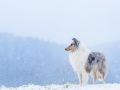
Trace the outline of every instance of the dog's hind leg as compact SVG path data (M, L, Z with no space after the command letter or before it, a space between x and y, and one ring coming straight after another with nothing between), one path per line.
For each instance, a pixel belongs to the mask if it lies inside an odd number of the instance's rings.
M102 73L102 83L105 84L105 80L103 79L105 79L105 75L106 74Z
M105 80L103 79L102 78L102 83L105 84Z
M97 76L96 75L97 71L93 71L92 74L93 80L93 84L96 84Z
M93 84L97 84L96 83L97 78L95 74L93 77Z

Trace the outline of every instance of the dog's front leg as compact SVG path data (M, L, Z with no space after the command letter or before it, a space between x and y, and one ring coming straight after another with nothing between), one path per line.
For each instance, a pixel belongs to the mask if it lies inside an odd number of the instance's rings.
M88 80L88 74L86 73L78 73L79 82L81 86L84 85L86 85Z
M79 81L79 83L82 87L82 74L78 73L77 73Z

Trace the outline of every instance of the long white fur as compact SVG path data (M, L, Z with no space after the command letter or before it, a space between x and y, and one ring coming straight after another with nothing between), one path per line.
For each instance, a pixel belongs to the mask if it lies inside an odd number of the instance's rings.
M81 84L82 85L83 85L87 84L88 78L88 74L85 69L84 66L85 68L85 64L87 60L89 55L91 52L90 50L86 48L86 46L82 43L80 43L78 49L76 51L72 52L70 52L69 57L70 63L72 66L74 70L75 71L76 71L78 75L79 81Z

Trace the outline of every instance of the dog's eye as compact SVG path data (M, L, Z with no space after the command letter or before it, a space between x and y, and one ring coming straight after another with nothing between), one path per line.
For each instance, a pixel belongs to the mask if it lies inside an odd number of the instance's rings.
M71 46L73 45L72 43Z

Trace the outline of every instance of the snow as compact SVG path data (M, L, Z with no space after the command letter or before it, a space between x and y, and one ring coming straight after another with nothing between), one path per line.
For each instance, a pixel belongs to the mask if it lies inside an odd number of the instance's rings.
M53 85L43 86L31 84L27 85L25 85L17 87L8 87L2 86L1 85L0 90L120 90L120 84L115 83L113 84L91 84L83 86L72 84L57 85Z

